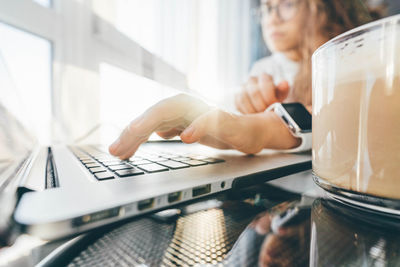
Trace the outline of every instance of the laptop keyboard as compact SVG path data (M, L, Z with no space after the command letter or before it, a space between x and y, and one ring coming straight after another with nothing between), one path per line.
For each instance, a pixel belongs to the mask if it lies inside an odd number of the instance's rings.
M174 170L224 162L224 160L203 155L178 154L170 151L163 151L159 152L140 150L133 156L127 160L121 160L109 154L94 146L83 146L79 147L70 147L71 150L81 163L93 174L96 179L100 181L118 178L122 178L143 175L147 173L164 172Z

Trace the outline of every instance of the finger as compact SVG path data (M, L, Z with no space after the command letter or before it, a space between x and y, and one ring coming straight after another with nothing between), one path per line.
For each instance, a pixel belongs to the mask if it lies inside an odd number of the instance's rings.
M151 121L144 118L148 117L144 113L142 116L135 120L130 123L123 131L118 139L109 147L109 151L112 155L117 156L121 156L127 153L133 147L137 147L143 142L147 139L150 134L148 132L149 125L144 125L147 123L144 121Z
M258 85L258 78L254 76L251 76L248 80L245 86L250 85Z
M235 95L235 105L238 111L242 113L243 114L256 113L256 111L252 105L251 101L248 97L244 92L249 88L247 87L256 87L258 83L258 78L256 77L250 77L247 82L247 83L242 86L243 91Z
M276 88L276 95L278 102L283 102L287 97L289 93L290 89L289 85L287 81L283 81L279 83Z
M128 148L128 150L118 157L123 160L129 159L132 155L133 156L135 152L136 152L140 145L148 140L148 138L142 141L143 142L138 142L133 145L132 146Z
M220 149L233 149L233 147L226 143L211 136L207 135L200 138L199 143L215 148Z
M125 158L136 151L140 144L146 142L150 135L154 132L166 132L172 129L183 129L191 122L201 114L205 113L209 108L209 106L203 102L190 96L181 94L161 101L149 109L141 116L130 123L125 129L117 140L109 148L110 153L121 158Z
M235 101L238 111L239 111L243 114L246 114L255 113L255 111L250 102L247 98L247 92L246 94L244 90L243 92L242 92L236 96Z
M257 113L259 112L263 112L267 108L267 104L265 103L262 95L260 91L258 86L249 86L247 92L248 95L251 103Z
M223 143L231 145L235 145L234 137L236 134L235 128L239 126L236 119L235 115L216 109L205 114L194 120L190 126L181 134L181 138L183 142L188 143L192 143L200 141L201 138L208 136L210 136Z
M155 132L159 135L159 136L165 139L169 139L174 137L178 135L183 131L176 128L174 128L168 131Z
M275 87L272 76L264 73L260 75L258 84L259 84L260 91L263 97L264 101L264 102L267 106L267 107L274 103L278 101L275 94Z
M263 100L263 98L259 89L259 81L257 77L250 77L244 88L254 109L256 112L260 112L265 110L265 104Z
M300 238L300 237L305 235L304 231L307 225L308 222L309 224L308 220L305 220L305 221L298 225L287 227L282 227L278 228L278 235L281 237L287 237L285 238L291 237L295 237Z
M235 105L237 109L240 113L245 114L246 111L245 110L242 106L241 99L241 93L239 93L235 95Z
M247 92L248 91L243 91L241 95L239 100L240 102L241 107L243 110L244 111L243 114L248 114L257 113L257 112L253 105Z
M109 151L112 155L121 157L132 151L132 147L136 147L145 142L152 133L157 130L162 131L167 131L179 124L181 118L185 113L181 110L185 110L180 107L184 104L179 97L174 97L161 101L147 110L147 111L138 118L134 120L126 127L117 140L110 146Z

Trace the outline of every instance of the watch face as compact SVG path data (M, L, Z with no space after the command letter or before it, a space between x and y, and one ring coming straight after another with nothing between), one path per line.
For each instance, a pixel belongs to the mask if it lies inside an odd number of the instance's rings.
M300 128L303 131L311 131L312 121L312 117L311 115L305 107L300 103L287 103L281 105L285 108L287 112Z

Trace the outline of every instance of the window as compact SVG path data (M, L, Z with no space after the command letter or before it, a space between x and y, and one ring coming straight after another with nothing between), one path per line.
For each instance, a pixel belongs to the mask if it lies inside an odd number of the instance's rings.
M51 98L51 82L52 78L51 67L51 62L52 48L51 43L47 40L3 23L0 23L0 51L9 74L16 90L21 106L17 108L14 113L25 113L22 116L26 117L25 124L28 120L33 127L33 130L40 142L45 143L50 143Z

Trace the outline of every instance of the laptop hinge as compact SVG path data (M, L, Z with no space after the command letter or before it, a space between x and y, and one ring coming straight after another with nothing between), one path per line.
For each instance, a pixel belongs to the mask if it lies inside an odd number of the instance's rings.
M59 181L57 173L55 166L55 163L53 155L52 150L49 146L48 148L48 153L46 167L45 184L45 188L47 189L59 187Z
M19 200L22 196L24 194L28 192L36 191L34 190L26 187L20 186L17 189L18 202Z

